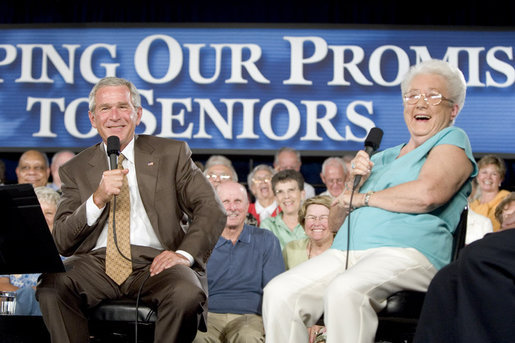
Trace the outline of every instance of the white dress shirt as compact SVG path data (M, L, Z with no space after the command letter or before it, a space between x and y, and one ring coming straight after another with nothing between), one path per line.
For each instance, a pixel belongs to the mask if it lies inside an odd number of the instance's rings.
M258 200L256 200L255 204L255 208L256 212L259 216L259 220L261 221L265 219L271 215L276 210L277 206L277 202L274 200L272 204L266 207L264 207L260 204Z
M146 246L160 250L164 250L151 224L143 205L139 191L134 160L134 139L129 143L121 153L126 158L122 163L124 168L129 170L127 177L129 187L131 206L130 231L130 241L131 245ZM91 226L99 219L105 207L99 209L95 204L93 200L93 194L88 199L86 205L87 223ZM108 224L107 220L93 250L107 246ZM189 253L180 250L175 251L190 260L190 265L193 265L193 257ZM105 143L103 143L104 152L106 149ZM108 159L107 153L106 158Z

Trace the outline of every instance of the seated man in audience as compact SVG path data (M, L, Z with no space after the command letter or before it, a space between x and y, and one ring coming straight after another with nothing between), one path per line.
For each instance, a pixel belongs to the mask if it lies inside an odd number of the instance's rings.
M52 179L52 183L49 183L47 186L59 192L61 188L61 180L58 172L61 165L65 163L75 156L74 152L67 150L63 150L56 153L52 158L50 168Z
M271 185L271 181L274 174L274 169L268 165L264 164L260 164L255 167L248 176L247 180L249 189L255 198L255 202L249 205L249 212L257 221L257 226L259 226L261 220L263 220L270 216L274 216L278 213L277 203Z
M209 309L207 325L208 329L206 333L198 332L193 343L208 342L264 342L264 331L261 314L263 288L271 279L285 270L279 243L276 237L268 231L244 224L249 205L247 193L244 186L232 181L228 181L217 186L217 193L226 210L227 220L224 230L215 247L207 264L207 271L209 295L208 301Z
M282 250L287 243L294 240L302 239L307 237L303 228L298 219L298 214L304 200L305 200L304 179L300 173L292 169L286 169L275 174L272 178L272 188L281 211L277 216L267 218L261 222L260 227L267 229L273 232L279 240L281 245Z
M292 148L287 147L283 147L277 151L274 157L274 161L273 165L276 171L282 171L287 169L291 169L300 172L301 166L302 165L300 152L299 152ZM308 183L304 181L303 190L304 188L305 194L305 199L315 196L315 191L313 186Z
M511 192L497 207L495 212L496 218L501 224L501 231L490 234L464 248L458 260L441 269L435 276L429 287L417 329L414 342L421 343L461 342L465 343L504 342L513 342L515 335L515 233L515 192Z
M204 174L215 188L219 184L227 181L231 181L238 182L238 177L236 172L230 160L224 156L220 155L212 155L206 162L204 170Z
M327 189L326 191L319 195L328 195L332 198L335 198L343 192L345 187L345 183L347 179L347 170L343 159L336 157L329 157L323 162L322 166L322 170L320 175L322 182L326 185Z
M29 183L36 187L46 186L50 175L50 170L47 156L39 151L35 150L28 150L21 155L18 165L15 171L18 179L18 184Z

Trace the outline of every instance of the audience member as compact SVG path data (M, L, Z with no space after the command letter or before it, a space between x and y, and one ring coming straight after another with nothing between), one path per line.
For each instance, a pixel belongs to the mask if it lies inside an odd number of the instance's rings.
M301 156L299 152L292 148L286 147L281 148L275 153L273 165L276 171L282 171L287 169L291 169L300 172L301 166ZM305 181L303 187L306 194L306 199L315 196L315 191L313 186L306 182Z
M278 209L271 183L272 178L274 174L274 169L268 165L260 164L255 167L248 176L247 181L251 192L255 198L255 202L249 205L249 213L257 220L257 226L259 226L261 221L270 216L276 216Z
M29 183L36 187L46 186L50 175L50 170L47 156L42 152L35 150L28 150L22 154L19 160L18 165L15 170L19 184Z
M53 235L57 248L63 256L72 256L64 261L66 272L42 274L36 293L44 320L53 342L85 342L89 340L88 323L84 311L99 304L103 300L123 297L134 298L141 291L141 300L155 305L157 309L155 341L191 342L199 329L205 329L205 315L207 311L207 282L205 274L205 264L224 226L226 219L225 212L209 183L191 159L191 151L185 142L144 135L135 135L135 128L140 123L142 114L141 99L135 86L129 81L114 77L100 79L89 95L89 118L92 126L97 130L103 142L86 149L60 168L59 172L62 180L62 198L56 214ZM106 150L107 138L116 135L120 140L119 169L109 170ZM187 233L182 230L180 223L184 210L192 220ZM117 244L113 237L113 216L116 216ZM116 212L111 204L112 198L116 199Z
M208 329L206 333L198 332L193 343L210 342L265 342L261 312L263 288L272 278L284 271L284 264L282 259L279 241L271 232L244 224L249 202L245 187L235 182L229 181L217 186L217 193L226 210L227 220L224 230L215 247L207 264L207 268L209 295L209 311L207 325Z
M332 245L334 234L328 227L328 220L332 199L328 196L319 195L306 200L298 213L298 220L301 226L303 227L307 237L302 239L290 241L283 250L283 254L286 270L290 269L301 263L306 261L311 258L319 255L326 250Z
M466 233L465 244L467 245L475 241L484 237L488 233L493 232L493 228L492 223L490 219L473 211L470 207L468 210L467 223L467 228Z
M41 312L37 301L35 297L35 291L38 278L40 274L12 274L10 275L0 275L0 291L12 291L16 292L16 302L15 315L41 316ZM60 197L58 193L49 187L43 186L34 189L50 231L52 232L55 213Z
M486 155L478 161L479 172L477 176L478 188L480 193L479 198L471 202L469 206L475 212L489 218L492 222L494 233L500 229L500 224L495 217L495 209L500 202L510 193L506 190L500 190L501 184L505 177L506 169L503 159L495 155Z
M478 173L468 138L463 130L452 126L465 101L466 83L460 70L446 62L438 60L427 60L411 68L401 85L404 102L404 117L410 136L409 142L381 151L371 157L364 151L359 151L351 164L351 184L359 174L361 179L354 194L351 189L345 191L333 201L329 216L329 228L338 232L330 249L274 278L265 288L263 302L263 319L268 343L309 342L306 328L314 325L323 313L327 330L327 343L374 342L378 321L377 312L384 308L388 296L400 290L425 291L436 271L451 261L452 234L456 227L470 191L470 180Z
M333 240L334 234L329 228L328 221L332 198L328 196L319 195L306 200L303 204L299 214L299 221L304 228L307 238L289 242L283 250L283 254L286 270L290 269L301 263L306 261L311 258L319 255L331 247ZM325 342L326 334L326 328L318 325L314 325L308 329L308 334L310 339L309 343L320 342Z
M326 186L327 190L319 195L327 195L332 198L336 197L342 193L345 187L345 183L347 178L347 170L343 159L336 157L329 157L323 162L322 166L322 170L320 174L322 181Z
M54 220L60 198L60 196L58 192L49 187L44 186L42 187L36 187L34 190L40 204L45 219L51 233L53 229Z
M275 174L272 178L272 188L276 198L277 203L281 210L275 217L269 217L261 222L260 227L267 229L273 232L279 240L281 245L281 250L290 241L307 237L304 230L298 219L298 213L305 198L305 193L303 189L304 180L300 172L290 169L286 169Z
M59 192L61 188L61 181L58 173L60 166L68 161L75 156L74 152L68 150L64 150L58 152L53 156L51 161L50 168L52 179L52 183L49 183L47 186Z
M487 342L506 343L514 341L515 333L515 262L515 193L511 192L497 207L495 212L501 231L487 235L482 239L471 244L462 250L458 259L438 272L432 281L428 290L414 339L414 343L439 343L444 342L461 343L483 343Z
M204 170L204 174L210 182L215 188L221 183L228 181L238 182L238 177L236 172L230 160L224 156L220 155L212 155L206 162Z

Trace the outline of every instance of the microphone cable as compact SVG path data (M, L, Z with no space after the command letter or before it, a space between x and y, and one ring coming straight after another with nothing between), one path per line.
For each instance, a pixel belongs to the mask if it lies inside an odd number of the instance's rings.
M139 304L141 293L143 286L150 277L150 271L140 286L137 295L136 300L135 319L135 326L134 330L135 336L135 343L138 343L138 324Z
M364 151L370 156L379 148L383 135L383 130L374 126L368 133L364 143L365 148ZM354 193L361 180L362 176L360 175L356 175L353 181L353 185L351 190L351 194L349 202L349 206L347 218L348 225L347 234L347 252L346 257L345 270L347 270L350 251L350 223L352 208L352 202Z
M110 170L116 169L117 162L117 158L120 152L120 141L119 137L113 135L107 138L106 147L106 151L109 157L110 166ZM117 196L114 196L112 205L113 207L113 240L117 250L120 255L121 256L132 264L144 264L148 265L148 262L140 262L127 257L126 255L122 253L118 245L117 239L116 228L116 204ZM135 342L138 343L138 315L140 298L142 289L144 284L150 277L150 270L149 273L139 288L136 299L136 308L135 314L136 318L135 323Z
M345 270L349 269L348 268L349 257L350 251L350 241L351 235L350 233L351 229L350 224L352 208L352 204L354 193L356 187L354 185L351 190L351 194L350 196L348 212L347 217L347 249L345 265Z
M134 261L126 256L126 255L122 253L118 245L116 231L116 201L117 197L114 195L113 202L113 239L118 252L123 258L132 263L141 264L149 264L146 262L142 262ZM150 271L140 286L137 293L135 311L135 325L134 329L135 339L135 343L138 343L138 326L139 320L138 316L139 312L139 306L142 288L146 282L150 277Z

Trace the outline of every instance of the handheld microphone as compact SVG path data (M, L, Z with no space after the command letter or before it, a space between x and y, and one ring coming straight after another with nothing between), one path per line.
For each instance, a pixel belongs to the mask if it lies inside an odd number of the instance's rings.
M120 141L119 137L115 136L109 136L107 139L107 153L109 157L110 164L109 169L112 170L117 169L118 162L118 158L120 151Z
M370 131L365 140L364 147L365 145L365 151L369 156L379 148L383 135L383 130L379 128L375 127L370 130ZM354 180L353 189L355 189L359 184L361 180L361 175L357 175Z

